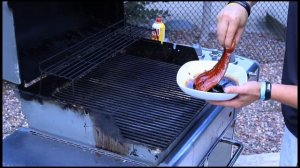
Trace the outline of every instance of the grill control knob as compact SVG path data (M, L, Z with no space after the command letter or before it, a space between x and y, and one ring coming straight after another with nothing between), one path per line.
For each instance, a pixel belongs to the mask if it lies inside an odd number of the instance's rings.
M218 58L217 56L212 56L212 58L211 59L215 61L219 59Z
M218 55L218 50L217 49L213 49L211 53L213 55Z
M238 64L238 60L236 59L235 55L231 55L230 58L229 62L234 64L237 65Z
M213 49L211 53L210 54L212 60L218 60L218 58L219 54L217 49Z
M232 54L230 57L230 61L231 63L235 62L235 55Z

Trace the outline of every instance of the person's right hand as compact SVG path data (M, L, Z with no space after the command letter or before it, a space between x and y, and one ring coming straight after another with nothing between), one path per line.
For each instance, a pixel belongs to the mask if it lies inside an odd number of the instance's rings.
M237 45L238 44L245 27L248 18L248 14L246 10L240 5L235 3L232 3L227 5L221 10L217 16L217 36L219 44L227 49L231 46L233 41L235 40L235 45Z

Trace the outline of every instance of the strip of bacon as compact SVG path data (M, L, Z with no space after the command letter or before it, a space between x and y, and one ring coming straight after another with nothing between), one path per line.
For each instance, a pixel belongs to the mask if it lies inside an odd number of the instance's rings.
M232 46L228 49L224 49L221 59L218 62L212 69L204 72L199 75L195 78L194 85L194 89L202 91L208 91L212 88L219 83L219 82L223 77L224 76L228 66L230 60L230 56L232 52L233 52L235 47L235 43L233 42Z

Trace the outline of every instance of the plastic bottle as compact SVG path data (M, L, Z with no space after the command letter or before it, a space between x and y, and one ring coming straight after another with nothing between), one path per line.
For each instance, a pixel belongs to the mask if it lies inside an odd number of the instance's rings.
M158 17L155 22L152 26L152 40L162 41L160 42L163 43L165 38L165 26L160 17Z

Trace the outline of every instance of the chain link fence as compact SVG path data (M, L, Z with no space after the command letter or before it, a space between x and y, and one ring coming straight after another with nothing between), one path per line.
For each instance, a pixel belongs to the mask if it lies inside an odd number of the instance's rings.
M216 17L218 13L227 3L226 1L217 2L203 1L205 2L197 1L171 1L161 2L139 1L125 1L125 15L128 23L144 28L151 29L152 24L155 22L155 18L159 16L162 17L166 27L166 41L179 44L192 45L196 44L206 48L215 48L222 50L217 41L216 30ZM235 51L235 54L247 57L247 58L254 59L261 63L279 62L283 61L285 48L285 33L287 22L288 2L278 1L274 2L268 1L270 2L257 2L252 8L251 14L248 20L245 31ZM144 38L151 38L150 32L148 36Z

